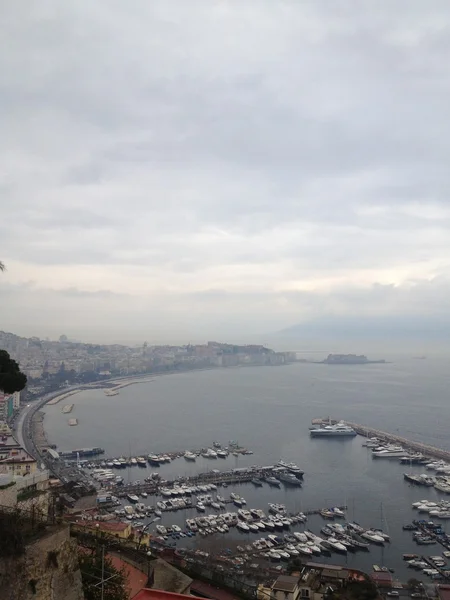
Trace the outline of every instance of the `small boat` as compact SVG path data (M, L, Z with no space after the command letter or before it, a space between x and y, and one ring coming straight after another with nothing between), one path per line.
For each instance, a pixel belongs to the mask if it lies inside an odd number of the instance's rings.
M331 537L327 539L328 544L332 547L332 549L338 552L347 553L347 548L343 543L338 541L336 538Z
M212 459L217 459L218 455L217 456L217 452L210 448L206 449L208 450L202 451L201 455L205 458Z
M271 476L267 478L266 481L270 486L279 487L280 487L280 481L274 477L272 476Z
M137 495L131 494L127 494L127 497L130 502L135 503L135 504L139 502L139 497Z
M248 533L250 530L249 525L246 523L242 521L238 521L236 527L240 530Z
M255 477L251 481L251 483L257 487L261 487L263 484L263 483L260 479Z
M419 555L415 554L407 553L408 554L403 554L403 560L407 561L414 560L419 558Z
M134 457L130 459L130 462L131 466L136 466L137 464L137 462L136 457L135 459Z
M297 487L300 487L302 484L299 478L297 478L293 473L287 472L283 472L285 473L280 473L278 476L281 482L282 482L286 485Z
M360 534L362 538L363 537L371 542L381 545L384 545L385 540L382 536L377 534L372 530L367 530Z
M198 502L196 506L197 511L201 512L205 512L206 509L203 503L199 502Z
M189 461L196 461L196 456L193 452L187 451L184 454L184 458Z
M144 457L138 457L137 459L137 463L139 467L143 467L145 468L147 467L147 463Z
M322 509L321 511L320 509L320 514L323 518L328 519L334 519L335 515L334 512L328 509Z
M337 507L332 507L331 510L335 516L341 518L345 518L345 512L341 509Z
M148 462L153 466L160 466L161 462L162 462L160 457L156 455L152 454L149 454L148 457Z

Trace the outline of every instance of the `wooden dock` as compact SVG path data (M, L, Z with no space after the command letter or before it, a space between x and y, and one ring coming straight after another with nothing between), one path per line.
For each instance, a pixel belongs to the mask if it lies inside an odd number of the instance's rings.
M346 421L344 422L354 429L359 435L370 438L371 437L375 437L383 441L400 444L406 449L415 452L419 452L430 457L442 459L450 462L450 451L440 448L414 441L409 440L401 436L382 431L359 424Z

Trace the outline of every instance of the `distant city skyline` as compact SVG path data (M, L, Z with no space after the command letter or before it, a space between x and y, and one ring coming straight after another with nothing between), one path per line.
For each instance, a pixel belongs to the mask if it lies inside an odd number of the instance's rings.
M133 4L69 0L53 12L44 2L25 12L19 3L6 3L0 25L0 70L3 84L0 145L2 210L0 259L8 268L0 274L1 328L21 335L58 338L61 333L86 341L135 343L142 339L176 343L218 338L262 341L299 324L298 335L328 340L397 338L406 345L413 339L445 344L450 337L450 230L449 115L450 67L446 51L450 20L450 4L409 2L353 3L350 12L338 3L261 0L257 2L161 0Z

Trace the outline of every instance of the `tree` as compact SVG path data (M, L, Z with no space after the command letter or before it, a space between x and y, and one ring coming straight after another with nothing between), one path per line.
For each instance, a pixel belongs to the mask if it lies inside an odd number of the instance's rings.
M0 261L0 271L2 271L6 270L6 267L2 261Z
M105 600L128 600L129 596L128 581L124 569L117 569L108 557L104 557L104 563L102 569L102 554L98 551L91 554L80 553L79 558L80 569L82 576L83 591L86 600L101 600L102 597ZM103 575L103 597L102 594L102 573Z
M9 354L4 350L0 350L0 390L1 390L8 394L12 394L17 391L21 391L26 386L27 378L25 374L21 372L18 364L15 360L11 359Z

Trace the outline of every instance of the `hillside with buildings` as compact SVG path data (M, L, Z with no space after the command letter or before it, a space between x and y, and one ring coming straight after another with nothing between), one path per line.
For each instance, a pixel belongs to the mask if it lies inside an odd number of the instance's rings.
M6 350L19 364L22 371L27 375L29 382L29 391L41 391L42 385L47 389L55 389L63 384L84 383L105 379L109 377L203 368L244 366L249 365L279 365L296 360L295 354L287 352L276 352L261 345L234 345L211 341L203 344L175 346L169 345L151 345L146 342L139 346L91 344L71 341L63 335L56 341L34 337L27 338L0 331L0 349Z

